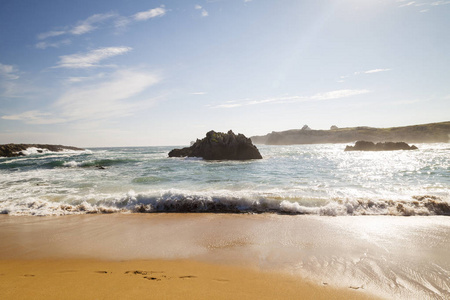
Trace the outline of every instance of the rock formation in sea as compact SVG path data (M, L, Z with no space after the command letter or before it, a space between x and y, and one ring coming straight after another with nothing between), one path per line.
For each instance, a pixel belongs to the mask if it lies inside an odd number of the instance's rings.
M206 160L238 160L263 159L257 148L252 143L251 139L247 138L242 134L235 135L231 130L225 133L210 131L206 134L206 137L201 140L198 139L192 146L180 149L174 149L169 152L169 157L200 157Z
M415 145L409 146L407 143L403 142L394 142L376 143L365 141L357 141L354 146L346 146L345 151L382 151L405 150L416 150L418 149Z
M0 157L11 157L24 156L24 151L30 148L38 148L37 153L42 153L44 149L54 152L58 152L66 150L83 151L84 149L79 148L75 147L58 145L40 144L5 144L0 146Z

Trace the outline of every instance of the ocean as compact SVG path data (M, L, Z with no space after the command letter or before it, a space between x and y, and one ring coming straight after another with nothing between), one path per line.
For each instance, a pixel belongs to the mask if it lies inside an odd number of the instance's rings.
M40 216L103 213L136 213L181 212L307 214L327 216L383 215L410 216L450 215L450 144L418 144L418 151L363 152L344 152L345 144L321 144L314 145L272 146L258 145L264 159L244 161L207 161L196 158L168 158L168 152L175 147L148 147L94 148L82 151L50 152L29 148L26 156L10 158L0 158L0 213L12 215L33 215Z
M389 299L450 299L450 144L417 144L419 150L382 152L344 152L346 144L324 144L326 145L258 146L264 159L244 161L207 161L196 158L168 158L168 152L175 147L94 148L83 151L50 152L32 148L27 150L26 156L0 159L0 259L35 258L87 258L116 260L147 259L190 259L215 263L248 266L267 271L279 271L310 280L319 285L349 288Z

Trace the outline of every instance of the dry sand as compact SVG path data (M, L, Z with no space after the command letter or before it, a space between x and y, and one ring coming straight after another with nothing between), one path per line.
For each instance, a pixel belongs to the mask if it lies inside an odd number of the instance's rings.
M250 269L182 260L176 261L155 260L145 261L121 261L75 260L71 259L57 260L39 259L41 260L12 260L0 261L0 299L7 299L368 299L362 292L315 285L290 276L273 273L259 272Z

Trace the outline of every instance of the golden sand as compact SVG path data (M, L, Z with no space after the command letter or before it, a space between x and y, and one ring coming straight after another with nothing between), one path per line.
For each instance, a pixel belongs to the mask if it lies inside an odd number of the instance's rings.
M40 259L38 260L6 260L0 261L0 299L7 299L370 299L363 291L348 289L339 289L326 285L318 285L286 275L272 272L262 272L249 269L223 265L217 265L185 260L178 260L172 261L156 260L106 261L97 260L61 259L56 260Z

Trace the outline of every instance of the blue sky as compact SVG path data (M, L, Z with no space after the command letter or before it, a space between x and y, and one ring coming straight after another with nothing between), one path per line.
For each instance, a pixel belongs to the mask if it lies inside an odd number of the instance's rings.
M1 0L0 5L0 143L53 143L88 147L113 146L183 145L203 136L208 130L241 132L248 136L297 128L307 124L314 129L327 129L332 125L343 127L360 126L388 127L446 121L450 120L450 1L424 0L317 0L313 1L293 0L274 1L257 0L163 1L116 0L100 1L63 1Z

